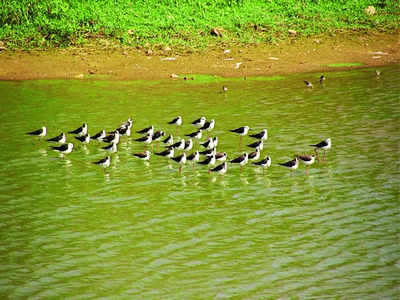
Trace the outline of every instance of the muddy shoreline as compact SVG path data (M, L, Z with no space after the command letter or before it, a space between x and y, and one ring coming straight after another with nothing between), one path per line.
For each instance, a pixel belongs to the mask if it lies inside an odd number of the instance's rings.
M356 34L352 35L329 37L324 36L305 39L293 38L280 44L225 47L198 52L181 51L177 52L172 49L151 50L147 49L113 48L90 46L83 48L55 49L56 50L8 51L0 51L0 80L62 79L96 79L119 80L153 80L170 78L174 77L181 78L191 74L208 74L226 77L263 76L308 72L327 72L333 70L349 69L359 67L376 67L400 63L400 38L398 34ZM354 65L339 65L344 63L353 63Z

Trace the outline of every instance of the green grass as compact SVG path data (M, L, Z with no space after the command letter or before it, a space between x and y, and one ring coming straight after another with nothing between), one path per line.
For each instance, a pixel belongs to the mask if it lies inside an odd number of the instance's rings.
M143 46L155 48L165 46L199 48L219 44L271 42L288 38L288 28L297 31L297 36L310 36L318 34L330 34L346 31L368 31L395 32L399 31L400 8L398 0L246 0L100 0L93 1L79 0L0 0L0 38L9 48L39 48L83 45L93 40L125 46ZM223 37L210 36L210 30L215 27L223 28ZM371 16L366 14L363 9L372 4L378 13Z
M334 63L326 65L329 67L348 67L359 66L363 66L363 64L361 63L356 62L352 63Z

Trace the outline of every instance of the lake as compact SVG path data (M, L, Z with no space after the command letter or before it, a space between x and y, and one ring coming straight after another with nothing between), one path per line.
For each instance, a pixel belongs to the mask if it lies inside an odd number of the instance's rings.
M55 80L0 82L1 108L0 181L0 257L1 261L0 298L141 299L283 299L296 298L329 299L394 299L400 297L400 212L399 207L400 165L400 66L380 68L382 73L377 79L374 68L325 73L326 80L321 86L318 81L320 73L287 76L228 79L194 74L194 80L175 80L120 82L101 80ZM100 148L104 143L94 141L85 147L67 133L67 141L75 143L74 151L63 159L49 148L50 144L24 133L47 125L47 138L72 130L86 122L92 135L103 129L112 130L131 116L134 120L132 132L151 125L175 136L175 127L166 123L179 114L184 119L177 136L193 132L195 128L190 123L203 115L217 122L211 135L219 138L218 151L226 151L230 160L251 149L245 146L256 140L245 136L239 152L239 136L228 130L247 125L254 129L253 134L266 127L269 136L260 156L271 156L272 164L265 172L249 164L240 172L240 166L229 164L226 175L209 174L206 166L186 164L180 174L176 162L153 156L147 164L131 155L144 150L144 144L133 141L139 134L121 138L118 152L111 155L111 167L106 171L91 163L107 156ZM288 161L298 154L313 154L313 145L328 137L332 138L332 148L328 151L325 162L312 165L307 176L303 164L294 173L276 164ZM312 80L314 89L306 88L302 80ZM153 152L158 146L148 148Z

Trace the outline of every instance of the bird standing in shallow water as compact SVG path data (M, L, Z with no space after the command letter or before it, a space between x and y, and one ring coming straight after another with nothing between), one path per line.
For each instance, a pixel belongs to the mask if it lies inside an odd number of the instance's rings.
M74 145L71 143L67 143L69 144L63 144L59 146L51 146L52 149L56 151L61 153L62 154L62 158L64 159L64 155L67 154L71 153L73 150Z
M66 142L66 137L65 133L61 133L61 134L55 137L54 137L46 140L49 142L54 142L58 143L63 144Z
M294 159L284 163L279 163L279 165L289 168L291 171L292 172L298 168L299 162L297 157L294 158Z
M150 159L150 152L151 151L147 150L144 152L139 153L135 153L132 155L142 160L147 161Z
M264 176L264 172L265 168L267 168L271 166L271 158L268 156L267 155L264 159L257 162L253 162L254 165L259 166L263 168L263 174Z
M180 165L179 168L179 173L181 173L182 169L182 165L186 163L186 154L184 151L184 153L176 157L172 157L171 159L178 163Z
M30 132L26 133L29 135L39 136L38 137L38 145L40 145L40 138L46 136L47 132L47 128L43 126L43 127L37 130Z
M242 137L246 135L247 135L248 131L250 130L249 126L244 126L242 127L237 128L229 131L235 133L236 133L240 135L239 147L239 151L240 151L242 143Z
M268 136L268 134L267 129L263 129L262 131L256 134L249 135L249 137L255 138L261 140L267 140Z
M230 161L230 163L236 163L240 164L240 172L242 172L242 168L246 163L247 165L248 159L248 153L245 153L240 156Z
M313 164L315 161L315 155L300 155L296 157L306 165L305 174L308 175L308 170L309 166Z
M83 123L83 125L72 131L68 132L69 133L74 134L78 134L79 136L83 136L87 134L88 132L88 125L85 123Z
M310 145L308 146L314 147L314 150L316 154L319 163L319 160L320 162L318 151L320 149L324 150L324 155L322 159L323 163L325 160L326 153L331 147L331 138L328 138L316 144Z
M175 118L169 122L167 123L169 124L173 124L177 126L176 128L175 135L179 134L178 133L178 126L181 126L182 124L182 118L183 117L179 116Z
M105 173L105 169L110 166L110 162L111 162L110 156L106 156L108 157L98 160L100 161L93 162L93 164L99 165L103 166L104 170Z
M221 175L226 173L227 169L227 163L226 161L222 163L223 164L218 165L215 167L209 170L209 172L213 172L217 173Z

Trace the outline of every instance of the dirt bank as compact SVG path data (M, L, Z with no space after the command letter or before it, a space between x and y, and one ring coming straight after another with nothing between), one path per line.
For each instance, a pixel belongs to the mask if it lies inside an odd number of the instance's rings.
M0 51L0 79L4 80L88 78L119 80L156 79L169 78L172 74L176 74L183 78L183 74L209 74L230 77L285 74L293 73L326 71L353 68L348 66L334 67L328 65L338 63L359 63L363 66L381 66L400 62L400 40L399 35L376 34L370 35L355 34L335 37L317 37L306 39L292 39L283 43L272 45L239 46L213 49L202 52L191 53L183 51L177 52L167 49L155 51L149 51L145 49L129 49L94 46L90 47L40 51Z

